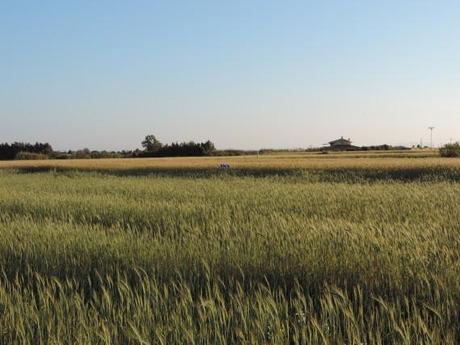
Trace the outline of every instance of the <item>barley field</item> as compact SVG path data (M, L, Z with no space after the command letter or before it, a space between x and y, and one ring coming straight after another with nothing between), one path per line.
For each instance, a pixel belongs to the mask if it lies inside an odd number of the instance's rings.
M5 161L0 161L0 168L18 169L35 171L40 170L76 170L110 172L116 171L128 173L175 172L199 172L214 171L220 163L229 163L234 170L251 174L258 172L281 172L325 170L344 169L369 169L376 170L381 169L392 170L397 169L402 170L434 168L460 168L460 160L452 161L441 159L437 151L423 150L414 150L412 151L387 151L331 153L327 154L313 153L269 154L257 156L209 157L144 158L138 159L101 159L55 160ZM425 158L423 159L406 159L408 158Z
M403 152L355 154L301 154L235 157L0 162L0 344L332 344L460 344L460 159L440 159L434 152ZM232 167L224 172L217 168L223 161Z

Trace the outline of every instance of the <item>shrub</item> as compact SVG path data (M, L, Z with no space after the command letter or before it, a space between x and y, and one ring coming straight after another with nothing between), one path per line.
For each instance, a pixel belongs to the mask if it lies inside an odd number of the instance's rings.
M456 144L448 144L444 146L440 149L440 155L443 157L460 157L460 144L458 143L454 143Z
M257 155L258 151L254 150L242 150L229 149L225 150L218 150L214 151L208 155L215 156L236 156L253 155ZM258 152L261 154L262 154L262 152Z
M39 153L25 152L20 152L16 155L15 159L18 160L44 160L48 159L48 155Z

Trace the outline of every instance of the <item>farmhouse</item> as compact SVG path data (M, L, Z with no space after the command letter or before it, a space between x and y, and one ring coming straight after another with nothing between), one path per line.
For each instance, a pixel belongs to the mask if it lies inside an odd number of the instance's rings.
M351 145L351 143L352 143L350 139L344 139L342 136L341 138L329 142L330 147L327 149L338 151L342 151L355 150L358 148L355 146Z

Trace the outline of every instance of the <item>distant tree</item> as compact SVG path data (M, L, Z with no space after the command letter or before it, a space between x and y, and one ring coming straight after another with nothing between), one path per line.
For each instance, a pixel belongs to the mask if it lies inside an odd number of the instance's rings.
M144 148L146 152L155 153L153 152L158 152L162 147L162 145L160 141L156 139L157 138L153 135L147 135L142 143L142 147Z
M209 140L202 144L202 145L205 154L209 154L215 151L216 151L215 145Z
M88 148L84 148L84 149L76 151L74 156L78 159L87 159L91 158L91 152Z

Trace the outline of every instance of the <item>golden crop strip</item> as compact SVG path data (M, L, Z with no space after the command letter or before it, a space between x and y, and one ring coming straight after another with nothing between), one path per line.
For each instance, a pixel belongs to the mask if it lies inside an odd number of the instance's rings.
M42 169L46 168L88 170L147 170L158 171L171 169L182 170L188 170L217 169L221 163L228 163L231 169L246 169L313 170L368 169L384 170L401 169L430 169L435 168L460 169L460 159L448 159L426 154L426 150L421 152L409 153L400 152L359 154L355 153L330 154L326 155L318 154L296 154L274 155L246 156L222 157L185 157L163 158L96 159L66 160L14 161L6 161L0 162L0 168L21 169Z

